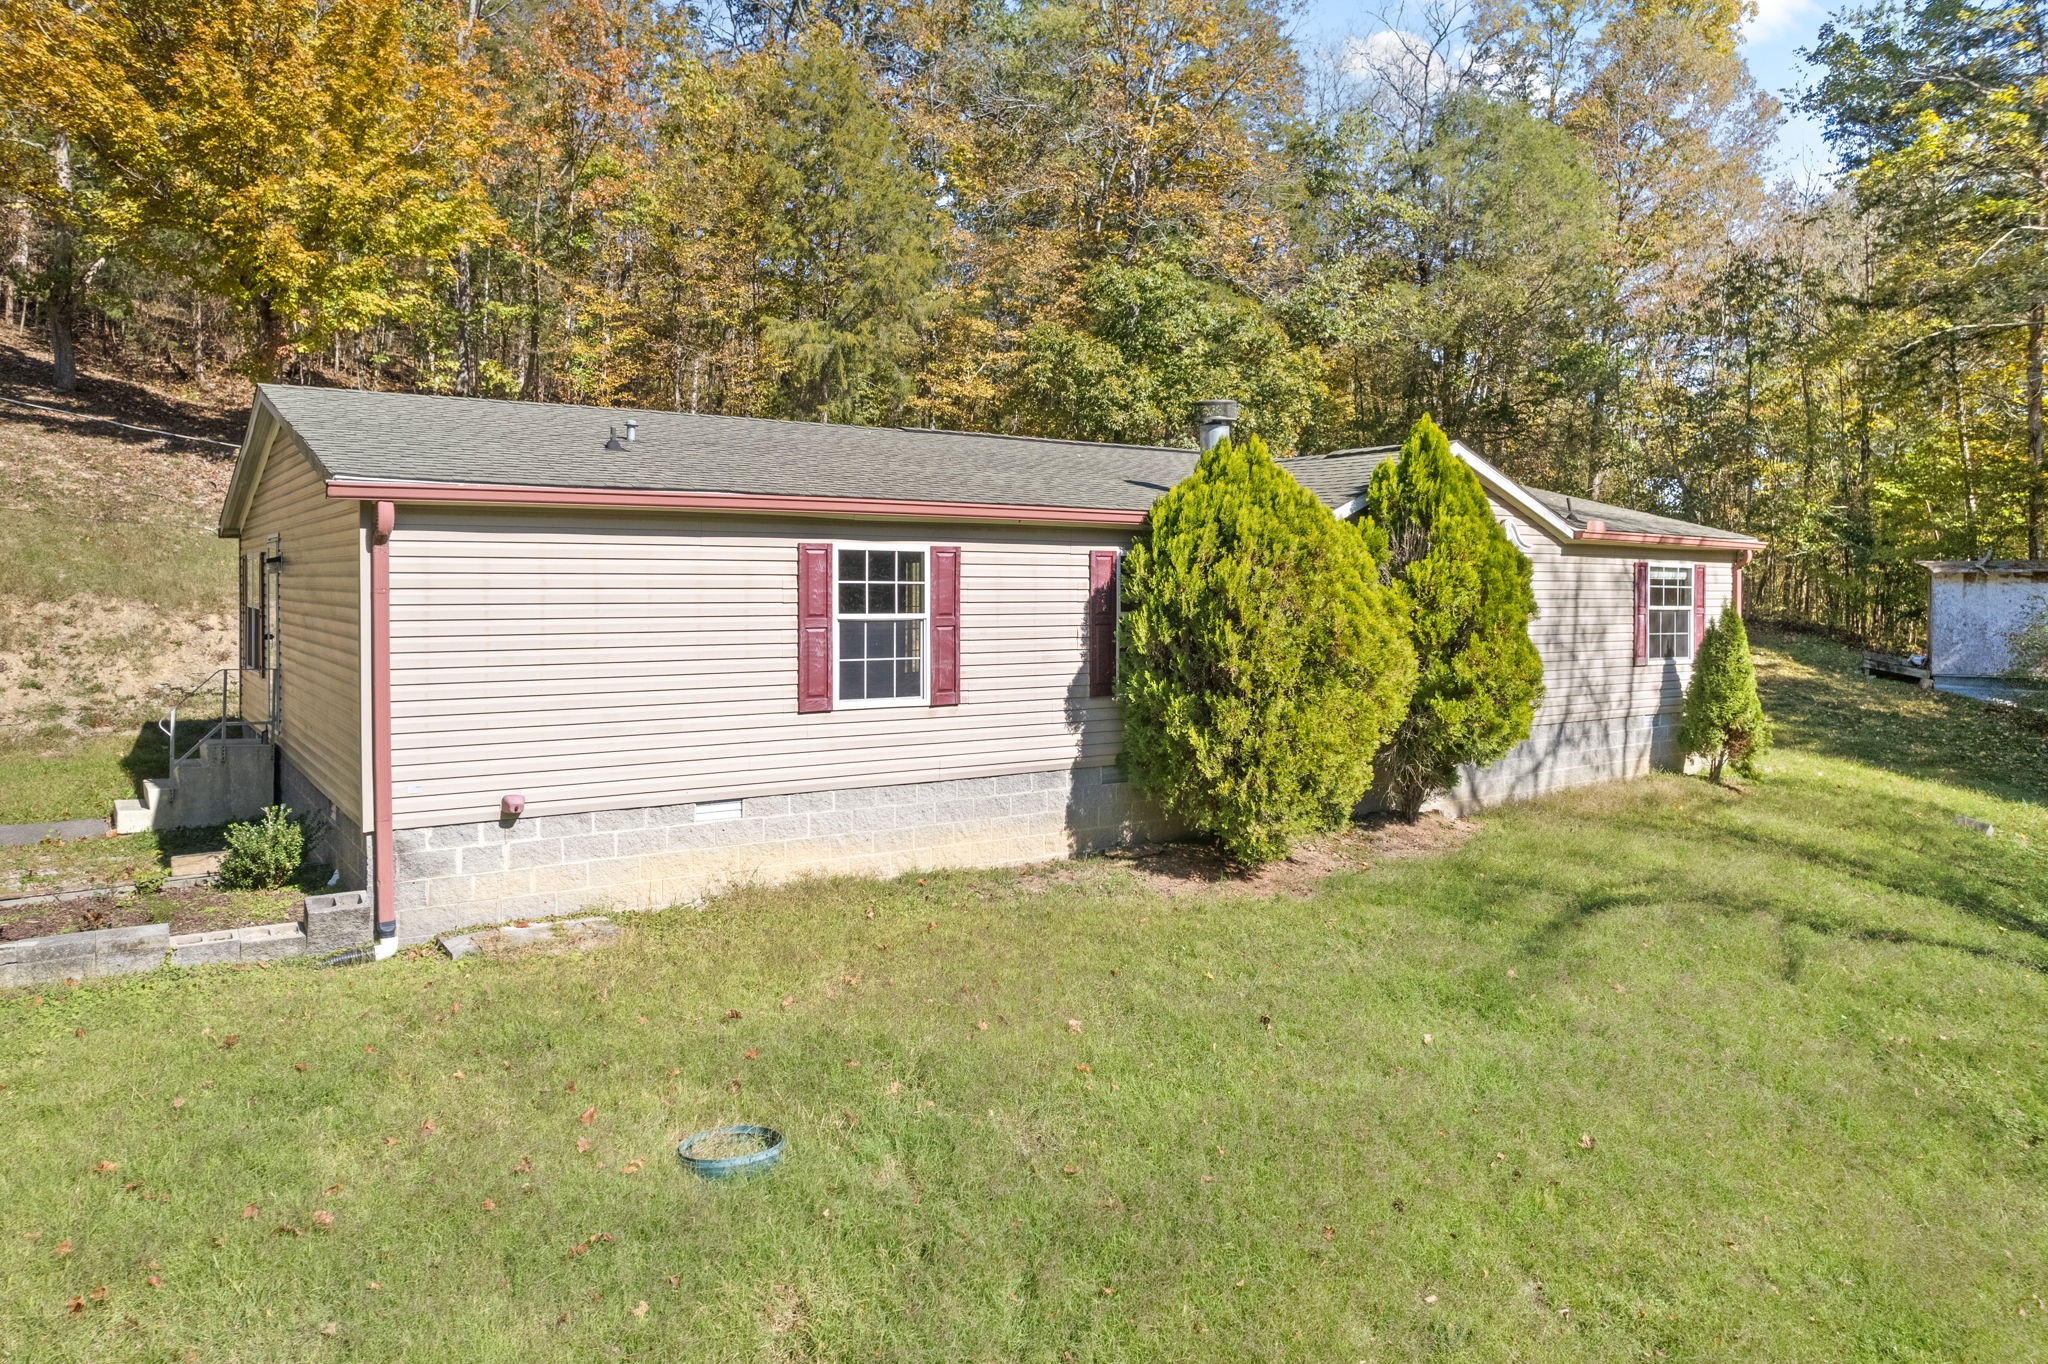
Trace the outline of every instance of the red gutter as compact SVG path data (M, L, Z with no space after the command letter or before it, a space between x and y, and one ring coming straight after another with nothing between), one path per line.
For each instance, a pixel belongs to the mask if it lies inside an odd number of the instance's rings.
M377 501L370 538L371 608L371 710L374 818L375 823L373 884L377 938L391 938L396 932L390 680L390 584L389 539L395 527L395 505L390 501Z
M1632 545L1663 545L1753 552L1756 547L1755 542L1711 537L1649 534L1604 530L1597 532L1580 531L1573 536L1573 543Z
M1144 522L1149 512L1137 510L910 500L639 490L617 490L559 486L335 481L326 483L329 498L417 503L711 511L926 520L1138 526Z

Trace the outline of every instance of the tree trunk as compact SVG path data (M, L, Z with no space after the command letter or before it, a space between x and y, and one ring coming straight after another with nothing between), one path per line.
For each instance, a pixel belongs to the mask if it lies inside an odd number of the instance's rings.
M2042 556L2044 418L2043 413L2043 354L2044 306L2037 302L2030 311L2027 330L2025 386L2026 390L2028 441L2027 558L2038 561Z
M251 362L251 377L258 382L275 382L280 376L291 349L288 322L279 315L271 298L262 294L255 301L255 317L257 333L256 347Z
M478 352L474 327L474 277L472 256L468 247L464 246L458 251L456 260L455 309L457 316L457 368L454 391L460 396L475 396L478 386Z
M50 251L49 283L46 295L47 318L50 329L54 388L61 393L76 389L75 341L77 308L75 245L70 225L60 219L55 222ZM62 197L68 202L74 185L68 137L59 133L52 142L53 176Z

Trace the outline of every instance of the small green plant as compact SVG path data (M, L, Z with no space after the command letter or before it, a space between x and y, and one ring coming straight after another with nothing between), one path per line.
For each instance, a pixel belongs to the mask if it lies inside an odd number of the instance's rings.
M270 889L286 884L297 874L304 856L305 831L286 806L270 806L257 821L229 824L225 836L228 849L214 881L223 889Z
M1726 765L1747 778L1758 776L1757 760L1768 750L1772 731L1758 696L1754 666L1745 626L1739 614L1727 610L1702 638L1685 700L1680 742L1686 754L1707 758L1710 779L1719 782Z
M166 889L170 874L167 869L159 866L151 866L136 872L134 878L135 893L140 896L152 896L159 895Z

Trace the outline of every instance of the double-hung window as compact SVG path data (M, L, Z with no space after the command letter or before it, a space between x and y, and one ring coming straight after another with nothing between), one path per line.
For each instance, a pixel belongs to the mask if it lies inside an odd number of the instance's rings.
M1649 567L1648 620L1648 657L1655 659L1685 659L1691 657L1694 629L1694 573L1691 565L1654 563Z
M838 645L837 698L841 706L922 701L927 687L926 634L929 613L925 549L839 548L836 555L837 641Z

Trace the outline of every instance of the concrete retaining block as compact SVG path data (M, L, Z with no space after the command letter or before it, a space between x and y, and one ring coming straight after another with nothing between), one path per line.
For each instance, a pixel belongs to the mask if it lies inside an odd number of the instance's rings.
M241 948L233 929L171 936L170 942L170 963L177 966L194 966L240 962Z
M52 935L0 944L0 987L31 985L142 972L162 964L171 946L168 924L147 925Z
M374 908L368 891L349 891L329 895L309 896L304 903L304 935L306 950L316 956L370 943L374 936Z
M243 962L277 960L308 954L308 941L300 925L293 922L243 927L233 931L240 950L240 958Z

